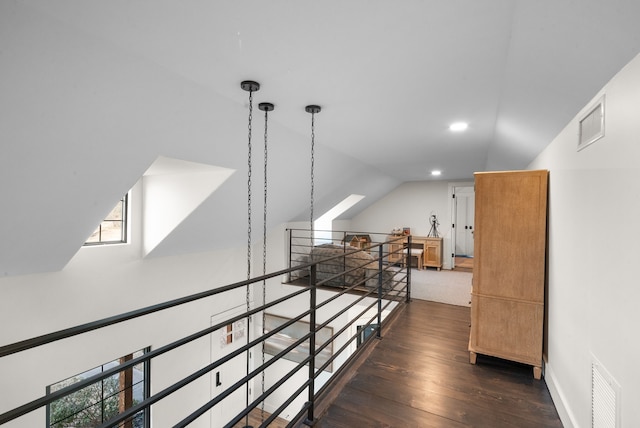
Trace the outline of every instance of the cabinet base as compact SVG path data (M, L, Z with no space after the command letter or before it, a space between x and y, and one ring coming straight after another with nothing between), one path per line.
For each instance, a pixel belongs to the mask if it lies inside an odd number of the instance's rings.
M542 374L542 370L540 366L532 366L533 368L533 373L534 379L539 380L541 380ZM470 364L476 365L477 361L477 353L472 351L469 351L469 358Z
M534 378L537 380L540 380L542 372L541 367L534 366L533 369Z

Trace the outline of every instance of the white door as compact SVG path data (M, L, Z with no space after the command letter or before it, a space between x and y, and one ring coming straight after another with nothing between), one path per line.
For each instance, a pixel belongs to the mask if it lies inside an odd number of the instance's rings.
M247 320L244 318L239 321L222 327L211 334L211 361L213 362L245 345L247 341ZM247 358L246 353L242 353L217 368L211 372L211 394L212 400L247 374ZM211 414L211 428L223 427L236 415L246 408L247 388L242 386L213 408ZM245 312L246 307L239 307L211 317L211 326ZM249 402L251 402L251 391L249 391Z
M474 216L475 210L475 196L473 187L455 187L455 221L454 225L455 233L455 250L454 252L456 256L462 256L473 257L474 244L473 241Z

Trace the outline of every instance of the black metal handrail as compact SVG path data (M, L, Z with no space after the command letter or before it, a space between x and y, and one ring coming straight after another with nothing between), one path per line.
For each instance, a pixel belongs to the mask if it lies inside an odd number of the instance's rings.
M321 367L315 367L315 356L339 337L377 305L376 315L367 321L365 326L370 326L377 319L377 337L381 336L382 312L394 303L408 302L410 294L410 271L397 270L398 277L383 290L383 271L390 269L387 262L389 253L384 252L385 242L371 244L366 248L366 252L377 251L378 256L371 259L379 265L377 272L364 278L361 282L335 290L335 294L320 303L316 302L317 288L323 284L316 281L317 266L344 256L338 255L304 263L292 263L290 258L288 268L257 277L114 316L21 341L0 347L0 358L85 333L220 294L278 277L289 275L294 271L309 270L309 284L281 297L194 333L109 369L1 414L0 425L18 418L96 382L159 356L213 332L231 323L251 316L305 293L310 295L309 308L301 312L279 327L261 335L243 346L136 404L99 427L106 428L126 420L142 410L148 411L154 404L235 357L248 351L289 326L308 317L310 328L308 333L218 395L184 418L177 426L186 426L244 385L302 343L309 341L309 355L259 396L230 422L229 426L239 421L307 364L310 372L305 382L269 416L262 426L266 426L274 419L306 389L308 389L308 400L294 420L305 414L309 421L314 421L314 398L329 385L323 385L316 395L314 384L316 377L350 347L357 335L351 336ZM316 322L316 312L345 294L353 291L377 275L378 279L378 288L368 290L348 305L336 311L320 324ZM368 298L372 298L372 302L322 344L315 346L316 333ZM346 362L354 358L356 354L348 356ZM334 376L340 372L339 367Z

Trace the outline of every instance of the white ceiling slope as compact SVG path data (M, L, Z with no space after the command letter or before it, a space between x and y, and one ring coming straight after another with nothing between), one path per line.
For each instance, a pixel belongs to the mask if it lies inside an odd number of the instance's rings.
M231 176L153 248L154 257L243 244L246 213L247 94L238 85L244 79L258 80L263 87L254 96L254 102L270 101L277 107L269 116L270 225L308 218L310 117L303 106L314 103L324 108L316 117L316 215L320 215L350 194L366 195L347 215L353 215L404 181L430 180L429 170L442 169L441 180L469 179L474 171L524 168L594 94L640 50L640 1L634 0L461 0L449 1L423 0L359 0L189 1L8 0L0 2L0 193L4 203L0 221L0 276L60 270L73 256L99 221L159 156L235 170ZM261 171L262 112L254 109L255 170ZM461 135L448 132L447 126L458 119L469 122L469 130ZM261 172L255 172L256 210L261 211Z

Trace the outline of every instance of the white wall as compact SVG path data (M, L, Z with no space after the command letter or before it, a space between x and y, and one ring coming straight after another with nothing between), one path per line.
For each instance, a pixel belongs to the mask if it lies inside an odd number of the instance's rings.
M431 214L436 215L440 224L438 231L443 240L444 268L451 269L450 258L446 256L450 254L451 236L451 199L449 193L449 183L445 181L419 181L404 183L360 213L351 220L351 229L360 231L391 232L394 228L410 227L412 235L426 236L431 228L430 219Z
M139 185L132 191L133 233L130 244L98 247L83 247L63 270L54 273L17 276L0 278L0 326L0 344L4 345L106 317L246 279L246 248L240 248L145 260L141 258L140 205ZM136 320L0 359L0 413L44 395L46 386L150 345L154 349L174 340L210 326L210 316L245 302L244 291L222 297L218 296ZM168 356L159 358L152 364L152 393L157 392L184 376L210 363L210 339L206 337ZM209 398L210 380L205 376L171 399L155 407L152 415L157 426L167 426L201 405ZM5 426L10 427L41 426L45 420L44 410L34 412ZM209 423L207 416L193 426Z
M623 427L640 426L640 369L634 359L640 352L637 329L640 324L640 312L637 307L640 296L637 265L640 254L640 229L637 225L640 218L640 72L640 56L620 71L566 127L529 167L550 170L548 281L548 325L545 378L565 426L591 427L591 363L594 356L622 387L620 401ZM579 119L603 93L606 98L605 137L580 152L576 151Z

